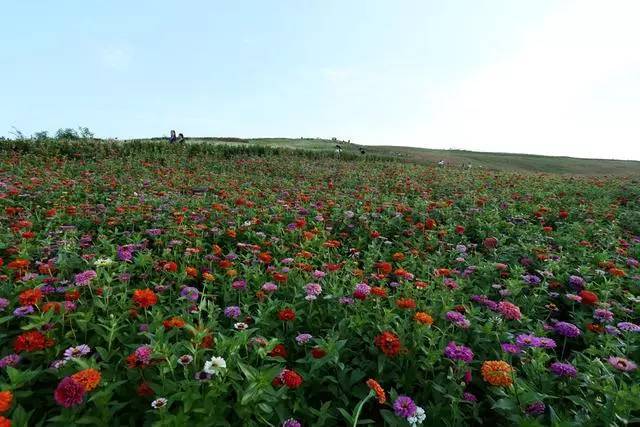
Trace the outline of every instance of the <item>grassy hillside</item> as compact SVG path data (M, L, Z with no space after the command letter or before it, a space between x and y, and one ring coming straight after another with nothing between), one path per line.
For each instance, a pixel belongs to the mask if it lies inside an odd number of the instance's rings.
M640 161L632 161L591 159L584 159L568 157L557 157L537 155L477 152L460 150L448 150L390 146L372 146L360 145L326 139L314 138L258 138L254 139L228 138L223 137L215 138L207 137L203 138L189 138L189 142L207 142L215 144L238 145L253 145L317 151L334 151L337 142L342 146L343 152L359 154L361 148L368 154L373 154L386 157L394 157L418 163L433 163L441 160L454 165L470 164L475 167L505 170L583 175L614 175L618 176L635 175L640 175ZM163 139L151 139L160 142Z

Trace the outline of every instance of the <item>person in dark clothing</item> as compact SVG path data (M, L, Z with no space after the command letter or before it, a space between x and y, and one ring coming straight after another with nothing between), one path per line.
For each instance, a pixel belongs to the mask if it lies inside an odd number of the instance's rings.
M184 143L185 141L184 135L181 133L178 134L177 142L180 143Z
M169 142L171 143L175 143L177 139L175 130L171 130L170 133Z

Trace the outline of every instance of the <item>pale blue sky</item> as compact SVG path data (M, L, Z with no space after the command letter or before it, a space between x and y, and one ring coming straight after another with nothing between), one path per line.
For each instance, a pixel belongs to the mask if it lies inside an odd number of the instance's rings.
M70 126L87 126L99 136L124 138L166 135L172 127L188 136L241 136L338 137L365 144L384 144L584 156L640 159L640 31L637 22L640 4L634 0L589 1L507 0L430 1L426 0L220 1L31 1L3 3L3 23L0 27L1 66L0 134L8 135L12 125L27 134Z

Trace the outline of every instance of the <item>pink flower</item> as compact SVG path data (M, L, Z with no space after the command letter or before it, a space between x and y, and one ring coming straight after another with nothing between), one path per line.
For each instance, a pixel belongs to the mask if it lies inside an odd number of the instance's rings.
M521 313L519 307L509 302L505 301L499 302L497 307L499 312L507 319L512 320L521 320Z
M61 380L54 392L54 397L57 403L65 408L69 408L81 404L85 394L85 387L81 384L77 382L70 377L66 377Z

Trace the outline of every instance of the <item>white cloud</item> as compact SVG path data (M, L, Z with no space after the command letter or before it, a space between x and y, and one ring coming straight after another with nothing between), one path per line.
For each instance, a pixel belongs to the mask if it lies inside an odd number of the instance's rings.
M132 59L132 54L129 48L120 46L121 47L112 47L105 48L100 54L100 60L103 65L108 68L113 70L122 71L128 69Z
M544 21L539 29L531 34L518 52L505 60L477 70L455 86L430 95L430 112L425 114L429 119L425 126L418 126L411 141L412 145L451 147L488 151L520 152L591 157L640 159L640 26L637 19L640 14L640 2L633 0L592 1L582 0L574 3L562 3L563 7Z

